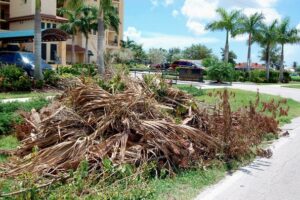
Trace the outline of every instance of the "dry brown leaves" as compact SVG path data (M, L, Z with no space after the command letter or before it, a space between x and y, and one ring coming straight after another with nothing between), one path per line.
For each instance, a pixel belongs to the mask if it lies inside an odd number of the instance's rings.
M174 88L164 86L164 95L159 96L144 81L127 80L127 89L123 92L112 94L93 84L81 85L66 92L60 100L56 100L38 113L34 111L26 116L27 126L31 126L31 133L22 141L22 145L14 154L19 159L11 159L8 170L1 175L10 176L16 176L26 172L36 173L41 175L62 173L72 169L76 169L82 160L88 160L91 171L101 171L103 159L108 158L116 165L127 163L138 166L146 162L156 162L159 167L165 167L171 170L176 167L188 168L196 163L218 158L222 155L227 158L234 158L249 153L251 147L261 142L263 134L270 133L277 134L278 124L274 118L266 117L254 109L244 109L235 113L231 112L227 92L223 93L223 102L219 109L213 109L201 108L191 96ZM176 123L175 119L180 113L181 123ZM155 87L160 88L162 84L158 79Z

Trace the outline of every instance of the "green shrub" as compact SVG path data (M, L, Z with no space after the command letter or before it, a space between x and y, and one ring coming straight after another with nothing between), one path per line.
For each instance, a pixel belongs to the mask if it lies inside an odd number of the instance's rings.
M284 81L282 82L286 83L290 83L288 82L292 81L292 79L290 73L288 71L284 71L283 75L284 77Z
M5 66L0 68L0 91L30 91L32 87L30 77L28 77L24 70L15 66L11 65L12 66Z
M279 72L277 71L270 70L272 71L270 71L269 82L266 78L266 71L262 70L255 70L251 71L250 81L252 82L259 83L278 83L279 79Z
M17 112L18 111L22 110L27 112L32 111L30 110L34 108L37 110L41 109L43 107L48 104L49 101L45 99L36 99L26 102L18 102L4 103L0 103L0 135L7 134L11 132L14 124L22 122L21 118Z
M219 61L215 61L211 62L210 68L209 66L207 72L209 79L217 81L219 83L223 82L224 81L232 81L233 77L233 75L235 72L232 65L224 62Z
M46 84L56 87L58 83L58 82L60 79L59 75L54 71L52 70L46 70L44 73L44 80Z
M77 76L83 75L86 76L95 76L97 73L95 65L91 64L76 64L69 67L66 66L60 67L58 69L59 74L71 74Z
M291 79L293 81L300 82L300 76L292 76Z

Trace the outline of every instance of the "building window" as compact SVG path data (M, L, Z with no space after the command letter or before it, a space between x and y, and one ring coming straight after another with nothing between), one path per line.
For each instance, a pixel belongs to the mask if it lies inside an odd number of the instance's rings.
M44 29L45 29L45 23L43 21L41 24L41 28Z
M47 23L47 29L51 28L51 23Z
M57 45L55 44L51 44L50 49L50 60L55 61L56 60L57 52Z
M52 28L56 28L57 26L58 25L54 24L53 23Z
M43 60L47 60L47 44L46 43L42 43L42 58Z

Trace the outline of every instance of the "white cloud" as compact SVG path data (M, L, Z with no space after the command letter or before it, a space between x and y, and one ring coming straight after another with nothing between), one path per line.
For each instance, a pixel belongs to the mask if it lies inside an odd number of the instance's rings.
M196 21L192 20L188 20L187 24L186 24L189 29L190 30L194 33L198 35L200 35L206 33L205 25L202 24Z
M177 10L173 10L172 12L172 16L176 18L179 14L179 11Z
M299 23L296 28L300 31L300 23Z
M134 27L130 27L125 31L124 36L124 40L128 37L138 43L143 44L144 49L157 48L163 48L168 49L173 47L177 47L182 48L189 46L196 43L200 43L207 44L216 43L220 42L219 39L211 37L193 37L178 35L173 35L154 33L148 33L144 34L140 31L139 31Z
M257 12L259 13L263 13L265 17L264 21L267 23L272 23L275 19L279 20L283 17L277 12L278 11L272 8L246 8L242 11L247 15L248 15L248 16Z
M185 0L183 5L181 9L182 14L188 19L186 25L191 31L197 35L205 33L205 31L198 31L203 27L210 21L217 19L217 13L215 12L217 8L222 7L227 10L238 9L242 10L245 14L249 15L258 12L262 12L265 16L265 23L271 23L275 19L281 19L281 15L278 12L274 7L278 0Z
M160 5L169 6L173 4L175 0L162 0L164 1L158 0L150 0L152 5L155 7L159 6Z
M248 40L248 35L246 34L242 34L244 35L237 35L233 40L236 42L244 42Z

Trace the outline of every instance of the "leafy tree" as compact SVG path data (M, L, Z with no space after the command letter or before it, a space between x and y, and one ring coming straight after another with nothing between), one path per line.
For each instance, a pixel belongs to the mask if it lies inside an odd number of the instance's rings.
M165 62L166 62L167 55L167 51L166 50L161 48L159 49L151 48L153 49L149 49L148 56L149 59L152 64L161 64Z
M275 68L279 70L280 64L280 58L281 60L280 52L280 48L276 45L275 45L271 47L269 52L270 56L270 66L271 68ZM261 52L260 59L260 60L265 62L266 64L268 60L268 55L267 50L264 46Z
M224 60L227 64L228 63L229 57L229 37L235 37L239 32L239 22L241 15L240 11L234 10L229 13L225 9L221 8L220 8L215 11L219 14L219 15L221 18L220 20L209 23L206 28L209 30L213 31L220 30L224 30L226 31L226 35L225 52Z
M300 35L299 37L297 28L290 28L290 22L289 18L286 18L279 24L278 29L278 42L281 46L281 50L280 69L280 81L283 82L284 80L284 48L286 44L294 44L300 42Z
M175 61L183 58L183 56L180 48L170 48L168 51L167 60L170 64L171 63Z
M83 5L79 5L77 8L73 7L72 9L65 8L63 7L58 9L58 13L65 16L68 20L68 22L64 23L60 26L60 30L61 29L68 33L72 38L72 46L71 63L74 64L75 62L75 35L77 34L79 25L80 25L80 20L79 18L83 11L84 7Z
M261 27L263 22L261 21L264 19L264 15L262 14L256 13L248 17L246 15L242 16L241 21L241 25L240 33L245 34L243 33L247 33L249 35L248 38L248 45L247 64L247 71L250 72L251 68L251 47L253 43L253 38L252 40L253 35L257 34L259 31Z
M122 65L127 64L133 59L134 59L134 52L132 52L132 50L128 48L123 48L114 52L114 56L116 57L118 63L121 63Z
M124 48L130 49L133 52L134 56L134 62L137 63L145 63L146 59L147 61L147 56L145 51L143 49L142 45L137 44L136 42L127 38L127 40L122 40L121 43L121 47Z
M42 19L41 18L41 0L35 0L35 11L34 24L35 28L34 35L34 40L35 50L34 48L35 56L35 61L34 78L37 80L43 80L43 75L41 67L41 62L42 52L41 48L42 42L42 38L41 23Z
M84 5L81 9L82 13L78 19L79 20L78 27L78 31L82 33L85 37L86 41L85 46L85 63L88 63L88 50L89 46L88 45L90 31L97 30L98 23L97 25L98 8Z
M234 73L234 70L232 64L216 60L217 59L213 59L211 60L210 61L210 66L208 67L207 74L209 78L209 79L214 80L218 83L222 83L224 81L231 81Z
M118 33L120 21L119 16L116 9L113 5L112 0L100 0L99 3L98 16L97 25L98 23L97 31L98 29L97 46L97 59L98 73L102 75L105 73L104 50L105 52L105 30L109 28L110 27Z
M212 56L212 50L208 48L204 45L199 44L195 45L194 44L190 47L186 48L183 52L183 56L185 59L196 60L201 60Z
M237 58L237 56L233 51L229 51L228 62L229 63L230 63L235 66L236 65L236 61L235 61ZM223 48L221 49L222 53L221 51L222 56L222 60L225 60L225 52Z
M296 61L294 61L293 64L293 68L296 72L297 71L298 65Z
M276 20L269 25L263 24L261 30L255 35L254 40L255 41L259 43L265 48L266 54L266 78L268 82L270 78L270 74L271 56L271 50L276 44L278 40L278 34L277 27L278 21Z

